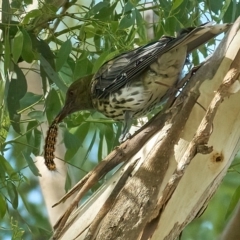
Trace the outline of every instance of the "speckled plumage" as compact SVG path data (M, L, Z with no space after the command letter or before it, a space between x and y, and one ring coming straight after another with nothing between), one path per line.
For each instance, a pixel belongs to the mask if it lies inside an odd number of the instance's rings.
M118 120L123 120L125 119L124 115L126 111L130 112L131 118L137 118L142 116L149 112L158 103L159 103L168 90L176 81L181 72L183 66L186 58L186 46L179 49L174 49L158 58L158 59L146 68L144 72L135 76L128 82L119 88L109 94L97 95L96 90L99 79L96 75L92 83L92 90L91 92L93 97L92 101L94 107L108 117ZM169 65L165 63L167 57Z
M87 78L78 80L70 86L67 94L65 106L58 116L58 122L62 121L64 117L73 112L80 110L90 109L94 108L110 118L124 121L123 133L121 140L127 133L131 125L132 119L143 116L148 112L152 110L156 104L160 103L167 92L175 83L178 79L186 60L187 55L192 51L212 38L229 28L230 24L214 25L210 23L198 27L186 29L180 32L179 36L175 38L165 36L154 42L120 55L105 63L92 78L91 84Z

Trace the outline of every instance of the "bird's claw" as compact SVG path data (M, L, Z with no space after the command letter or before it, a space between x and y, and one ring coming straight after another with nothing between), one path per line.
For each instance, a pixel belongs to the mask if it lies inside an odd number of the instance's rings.
M126 141L126 140L131 138L131 134L129 133L125 133L127 134L121 134L120 138L119 139L119 143L122 143Z

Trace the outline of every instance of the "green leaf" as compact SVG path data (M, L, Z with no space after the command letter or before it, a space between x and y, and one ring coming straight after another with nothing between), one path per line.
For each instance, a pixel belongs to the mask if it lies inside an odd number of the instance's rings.
M103 156L103 139L104 139L102 134L99 130L99 137L98 152L98 161L100 161L106 156Z
M33 129L38 126L37 122L36 121L32 121L28 123L26 131L26 139L28 144L31 145L33 144L32 139L33 141Z
M123 10L124 12L128 12L132 10L134 7L134 5L130 2L132 1L127 1L126 5L125 5Z
M109 52L107 51L105 52L103 52L98 58L95 62L93 68L92 72L94 73L98 71L96 70L99 70L102 65L106 62L107 57L109 54Z
M2 9L1 14L2 12L1 20L2 18L2 23L7 23L8 25L10 17L11 16L10 11L10 5L8 0L3 0L2 3L2 7L1 7Z
M29 203L26 198L27 197L26 194L25 195L22 191L18 191L18 193L20 196L25 207L30 214L31 210L29 206Z
M32 119L34 119L38 121L39 122L44 122L46 119L44 114L43 111L40 111L36 110L34 111L30 111L32 112L28 113L28 116Z
M131 27L133 24L134 26L135 20L135 14L132 13L136 13L134 12L133 12L130 14L128 14L124 16L121 20L119 25L119 29L125 29Z
M20 110L25 110L23 109L29 108L33 106L41 100L43 96L42 95L38 95L31 92L27 92L24 96L24 97L20 99Z
M16 64L17 64L22 52L23 44L23 35L21 31L18 31L15 37L14 37L12 50L13 60Z
M231 201L227 210L227 211L225 219L228 219L231 214L234 210L239 201L240 197L240 186L238 186L233 195L231 199Z
M8 31L6 31L4 42L5 47L4 56L4 71L6 75L7 71L11 70L10 65L11 57L10 42Z
M16 186L10 181L8 181L7 184L7 189L9 197L11 201L11 203L14 209L16 209L18 206L18 194L16 188Z
M76 136L73 138L78 139L74 145L74 148L68 148L65 155L64 159L67 161L70 161L75 155L80 147L82 146L85 139L86 138L90 128L91 123L84 123L79 126L79 127L72 130L71 131L74 136ZM69 143L66 142L65 143L68 147L69 145ZM64 136L64 141L65 141L65 137ZM65 133L66 135L66 132Z
M31 156L30 157L30 152L31 148L27 148L29 149L24 149L26 150L22 151L22 154L24 158L28 164L29 167L32 172L35 176L41 176L41 175L38 169L34 163L34 162Z
M32 10L26 14L26 16L24 18L22 23L24 24L28 24L32 18L35 18L42 15L42 12L38 9L34 9Z
M85 38L87 39L91 38L95 36L97 30L94 26L90 25L83 25L83 29L85 33Z
M33 0L24 0L24 3L28 5L33 3Z
M31 37L29 35L27 31L23 28L21 28L21 31L23 35L23 44L22 51L21 55L24 60L29 63L30 63L35 59L35 55L33 50Z
M104 22L104 21L112 19L112 16L117 3L119 2L117 1L116 1L111 5L107 2L109 1L104 1L105 6L101 6L101 9L96 13L94 17L95 19L99 19Z
M80 57L76 62L76 63L73 76L73 80L76 80L80 78L88 75L91 74L92 70L92 62L88 60L89 53L88 51L84 51L81 55Z
M80 147L79 142L80 142L79 138L75 135L66 130L65 132L64 130L64 143L67 149L78 149Z
M232 22L237 18L235 17L240 15L240 2L236 3L236 1L230 1L230 4L227 9L225 7L226 11L224 14L223 21L224 22L228 22L228 23ZM225 4L223 7L224 8Z
M82 166L84 164L88 157L90 152L91 152L93 145L94 145L97 134L97 132L95 129L93 136L91 137L91 141L88 148L86 153L82 161Z
M60 71L58 73L61 78L64 82L65 84L69 86L72 83L73 79L73 73L75 66L75 61L69 57L62 67Z
M57 73L54 70L49 63L43 56L44 55L40 55L40 59L41 65L42 65L44 70L47 75L56 85L60 90L66 94L67 90L67 87L59 77Z
M130 3L135 7L136 7L140 0L129 0Z
M107 51L102 53L96 61L95 61L92 72L93 73L97 72L104 63L109 60L116 56L118 53L119 55L119 51L117 50L118 51L110 52L110 53Z
M223 6L220 12L220 15L219 17L221 20L227 11L232 1L230 0L225 0L225 4L223 4Z
M22 5L22 1L18 0L12 0L11 3L11 7L17 9L21 9Z
M5 172L9 175L7 176L11 176L15 174L15 171L14 170L8 161L1 155L0 156L0 164L1 168L5 170Z
M146 24L140 13L137 9L135 9L136 19L137 27L137 31L139 35L143 42L147 42L147 35L146 28Z
M208 8L213 12L216 14L219 14L219 10L222 8L223 2L224 1L209 0L207 1L208 5Z
M18 114L18 111L20 107L20 101L22 97L26 94L27 88L27 84L25 76L21 70L18 66L19 65L14 65L14 69L17 76L17 79L11 79L9 86L7 98L7 103L9 114L10 120L13 127L16 132L20 133L20 114Z
M4 197L0 194L0 219L2 219L5 215L7 208L6 202Z
M50 124L57 115L60 111L61 107L62 108L60 99L58 94L56 90L52 88L49 93L46 99L45 104L45 108L47 119Z
M171 10L173 11L174 10L180 6L183 2L183 0L174 0L173 3Z
M30 35L32 41L33 47L33 48L37 50L39 54L40 54L46 59L53 69L55 69L55 54L54 56L53 52L48 44L48 43L41 39L38 39L35 35L31 34Z
M68 172L67 175L65 185L65 190L66 192L70 189L72 188L72 183L71 178Z
M72 46L71 41L68 39L67 41L63 43L57 55L56 60L56 71L58 72L62 67L67 60L69 56L70 52L71 54Z
M48 83L47 79L47 75L43 66L42 65L41 63L40 65L40 74L42 81L42 85L44 96L47 92ZM50 84L52 83L51 79L49 79L49 84Z
M102 9L109 6L109 3L105 2L101 2L97 3L94 7L91 8L90 13L91 15L95 15L96 14Z

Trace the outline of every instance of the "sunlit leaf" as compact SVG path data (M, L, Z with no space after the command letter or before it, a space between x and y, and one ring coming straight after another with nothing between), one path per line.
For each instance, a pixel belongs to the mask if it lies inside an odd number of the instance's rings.
M38 9L34 9L30 11L26 14L26 15L23 20L23 24L28 24L31 19L34 18L35 18L42 15L42 12Z
M182 4L183 0L174 0L173 3L171 11L172 9L172 11L176 9L177 8Z
M5 170L6 173L10 176L14 174L15 172L14 170L8 161L1 155L0 156L0 162L1 168Z

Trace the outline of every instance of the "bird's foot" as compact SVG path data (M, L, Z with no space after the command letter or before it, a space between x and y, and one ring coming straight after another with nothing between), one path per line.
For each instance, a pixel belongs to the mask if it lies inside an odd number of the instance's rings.
M122 143L126 141L126 140L131 138L131 134L128 132L129 133L121 134L121 135L119 139L119 143Z

